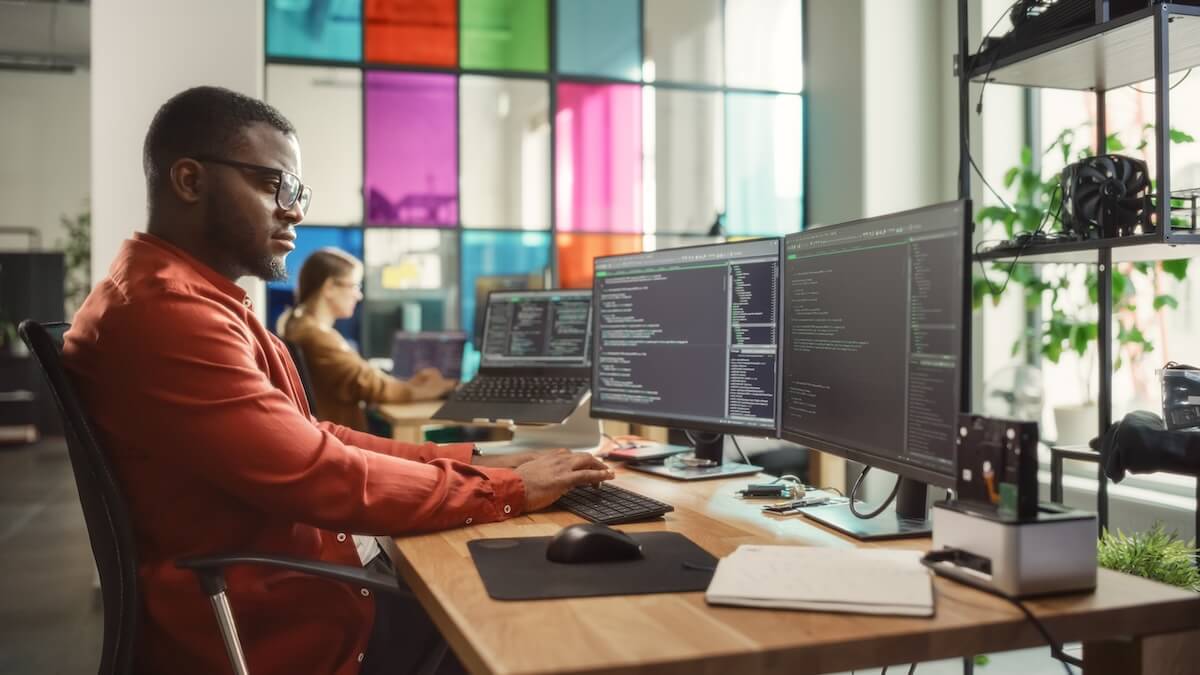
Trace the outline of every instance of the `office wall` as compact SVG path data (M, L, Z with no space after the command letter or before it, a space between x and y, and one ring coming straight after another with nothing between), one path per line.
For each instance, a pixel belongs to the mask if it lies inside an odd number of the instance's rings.
M70 73L0 71L0 225L37 228L43 249L58 249L64 236L59 220L62 215L74 215L85 209L90 190L89 97L89 73L85 68ZM0 234L0 249L25 249L27 238Z
M93 281L103 278L121 242L135 231L144 230L146 217L145 189L140 158L144 134L157 108L172 95L191 86L206 84L223 86L256 97L263 97L263 3L244 0L125 0L119 3L94 3L92 10L91 41L91 140L93 215ZM260 283L248 283L261 311L265 296Z

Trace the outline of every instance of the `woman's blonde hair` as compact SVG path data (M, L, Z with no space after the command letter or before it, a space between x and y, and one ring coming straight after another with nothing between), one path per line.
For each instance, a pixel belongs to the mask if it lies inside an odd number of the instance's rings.
M362 268L362 263L346 252L334 247L325 247L314 252L304 262L299 273L297 282L296 299L297 304L302 304L311 298L325 283L327 279L347 276Z

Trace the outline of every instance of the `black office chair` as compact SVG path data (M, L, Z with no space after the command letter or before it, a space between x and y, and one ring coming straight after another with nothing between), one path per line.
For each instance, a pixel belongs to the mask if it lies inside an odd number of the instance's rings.
M45 375L63 420L72 468L100 578L104 610L104 629L99 675L123 675L132 672L141 603L140 581L138 577L132 526L125 503L106 454L93 431L93 427L62 364L61 357L63 338L70 325L66 323L41 324L27 319L20 324L19 333L31 350ZM233 616L225 592L224 567L237 564L255 564L279 567L342 581L355 586L412 598L412 593L402 589L394 576L372 573L365 569L308 560L256 555L216 555L179 560L176 565L194 571L214 609L234 673L244 675L248 672ZM444 642L440 649L434 650L422 665L421 672L435 672L446 652Z
M290 340L282 339L287 348L297 369L305 394L309 407L310 412L314 417L318 416L315 399L314 388L312 382L311 372L308 367L303 350L298 344Z

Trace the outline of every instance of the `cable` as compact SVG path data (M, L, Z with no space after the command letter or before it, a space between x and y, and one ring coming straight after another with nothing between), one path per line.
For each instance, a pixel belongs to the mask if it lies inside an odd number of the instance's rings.
M740 444L737 439L736 435L730 434L729 437L731 438L736 449L741 456L744 463L748 465L752 464L745 452L741 449Z
M986 41L992 32L1005 17L1009 15L1012 9L1022 2L1022 0L1016 0L1006 8L988 30L984 33L979 45L976 50L976 57L980 53ZM984 92L994 66L999 57L999 52L997 51L990 61L982 83L976 108L977 115L981 114L982 110Z
M931 551L921 558L921 564L936 574L967 585L994 596L999 597L1015 605L1042 636L1049 647L1053 657L1061 662L1067 675L1075 675L1068 664L1082 666L1079 660L1063 652L1061 643L1056 642L1044 625L1019 599L982 582L973 582L967 578L951 577L943 574L937 563L944 562L952 562L966 551L948 548L937 551Z
M1169 86L1168 91L1172 91L1186 80L1192 71L1192 67L1188 69L1180 79L1174 84ZM1140 89L1133 85L1128 85L1129 88L1137 92L1144 94L1154 94L1154 91L1148 91Z
M865 477L869 472L871 468L869 465L864 467L858 478L855 482L851 490L849 497L849 507L852 514L861 519L870 519L879 515L890 506L898 493L901 481L901 477L897 476L896 483L891 492L882 504L869 514L863 514L858 512L855 506L855 501L859 488Z
M914 664L911 664L909 669L907 675L914 675L916 668L918 664L916 663L912 663Z
M1024 237L1006 273L1006 277L998 292L988 276L982 260L978 256L980 247L986 242L980 241L975 248L975 256L980 269L981 275L988 287L990 293L994 296L998 296L1004 293L1011 278L1016 265L1027 246L1039 236L1046 224L1051 212L1048 208L1034 233L1024 233L1029 236L1019 235L1018 238ZM1057 184L1051 194L1050 201L1052 203L1061 190L1061 186ZM1062 208L1061 199L1054 216L1059 221Z
M969 163L976 173L976 174L988 189L1001 203L1004 207L1010 211L1016 211L995 189L987 180L984 176L983 173L976 163L968 150L967 154Z

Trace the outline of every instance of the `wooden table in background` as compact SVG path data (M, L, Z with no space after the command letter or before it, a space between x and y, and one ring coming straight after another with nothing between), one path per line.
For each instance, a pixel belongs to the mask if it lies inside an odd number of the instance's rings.
M923 619L707 606L701 593L668 594L512 602L490 600L465 545L476 538L547 536L581 519L563 511L548 511L495 523L424 535L397 538L399 570L470 672L512 675L554 673L777 673L782 674L823 673L980 654L1040 645L1043 639L1015 607L1000 599L940 578L935 580L936 617ZM1084 641L1087 674L1195 673L1200 663L1200 594L1101 569L1096 593L1030 601L1030 606L1058 641ZM743 543L780 543L836 547L859 545L798 516L778 518L763 515L757 503L744 503L733 494L747 482L746 477L696 483L675 482L618 469L616 484L670 503L677 509L662 521L620 526L631 532L672 531L682 533L715 555L726 556ZM886 547L929 548L928 538L879 544Z

